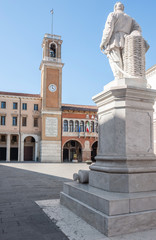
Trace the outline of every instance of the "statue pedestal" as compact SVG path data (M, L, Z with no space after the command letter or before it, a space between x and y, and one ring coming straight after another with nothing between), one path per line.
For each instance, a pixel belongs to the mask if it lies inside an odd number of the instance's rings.
M127 87L145 88L147 88L147 80L145 78L139 77L134 77L132 78L126 78L116 79L112 81L106 85L104 87L104 91L108 91L109 89L113 87L117 87L119 88L124 86Z
M98 106L99 138L98 154L96 158L96 163L90 166L89 179L89 184L68 183L64 184L64 189L61 195L61 203L70 209L104 234L108 236L112 236L150 229L156 227L156 158L153 147L153 106L156 95L156 91L149 89L132 86L123 85L122 87L113 87L97 95L93 99Z

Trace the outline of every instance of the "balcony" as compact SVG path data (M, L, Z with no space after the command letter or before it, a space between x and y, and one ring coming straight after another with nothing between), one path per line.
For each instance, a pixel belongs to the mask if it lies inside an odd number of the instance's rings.
M62 132L62 136L71 137L78 137L82 138L91 137L97 138L98 137L98 133L94 132Z
M43 60L46 61L50 62L54 62L61 63L61 59L60 58L56 58L50 57L45 56Z

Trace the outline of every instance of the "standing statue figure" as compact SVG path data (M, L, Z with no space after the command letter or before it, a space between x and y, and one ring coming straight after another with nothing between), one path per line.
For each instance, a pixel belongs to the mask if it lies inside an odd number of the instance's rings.
M111 12L108 17L106 22L100 47L102 52L104 49L104 52L107 56L109 60L110 65L114 75L115 79L119 79L123 77L122 70L124 70L123 62L123 58L125 42L125 37L129 35L140 36L141 36L141 29L137 22L132 18L126 14L124 12L124 6L121 2L117 2L114 6L114 12Z

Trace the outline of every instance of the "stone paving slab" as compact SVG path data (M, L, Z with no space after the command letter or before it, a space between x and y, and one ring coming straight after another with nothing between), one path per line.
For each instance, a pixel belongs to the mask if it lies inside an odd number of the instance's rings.
M81 219L68 209L61 205L60 204L60 200L53 199L53 200L38 201L36 202L43 210L51 220L51 221L56 223L56 224L65 234L69 239L70 240L122 240L155 240L156 238L156 230L149 230L147 231L130 234L120 236L112 237L107 237L99 232L94 228Z

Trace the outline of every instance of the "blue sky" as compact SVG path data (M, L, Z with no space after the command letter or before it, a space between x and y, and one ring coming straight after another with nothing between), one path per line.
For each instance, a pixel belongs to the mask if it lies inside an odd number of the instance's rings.
M62 60L65 64L63 70L63 79L62 102L67 103L93 105L92 97L103 90L103 86L114 79L106 56L101 53L99 47L105 22L108 15L111 12L116 1L112 0L77 0L26 0L0 0L0 28L1 32L0 43L0 91L5 91L31 93L40 93L40 84L41 80L39 67L42 57L42 51L41 44L45 33L51 33L51 19L50 10L54 8L54 34L61 35L63 40L62 49ZM151 46L146 56L146 69L156 64L156 15L155 11L156 7L156 0L150 0L146 1L144 0L124 0L125 12L135 19L141 25L143 36Z

